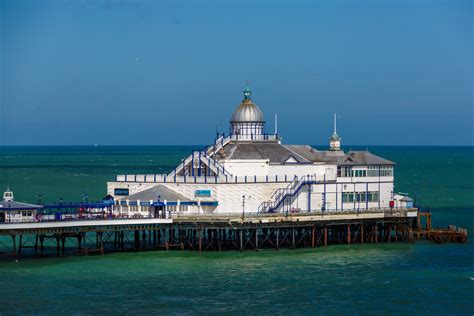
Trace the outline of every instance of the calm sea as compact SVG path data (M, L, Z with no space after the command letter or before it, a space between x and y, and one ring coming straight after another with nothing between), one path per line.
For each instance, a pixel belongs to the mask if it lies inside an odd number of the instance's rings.
M396 162L396 192L417 193L417 200L421 205L430 207L433 213L435 226L457 225L468 228L470 237L468 244L453 244L437 245L426 242L392 244L337 246L312 250L208 253L200 255L189 252L157 252L114 254L98 257L78 257L38 259L23 259L18 263L0 260L0 314L72 314L162 313L258 314L262 313L317 314L388 314L448 314L473 315L474 308L474 147L369 147L370 151ZM37 202L40 196L44 202L80 200L84 192L93 201L106 195L106 182L113 180L115 174L134 173L166 173L193 148L184 146L100 147L0 147L0 188L10 187L19 201Z

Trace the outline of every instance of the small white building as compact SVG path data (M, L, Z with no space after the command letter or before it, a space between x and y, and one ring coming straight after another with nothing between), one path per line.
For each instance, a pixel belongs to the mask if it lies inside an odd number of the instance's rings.
M7 222L28 222L35 221L37 214L38 210L44 207L40 205L31 204L20 202L15 201L13 193L9 188L3 193L3 199L0 203L0 223Z
M158 212L215 214L253 212L330 212L358 211L394 207L393 199L394 163L366 151L354 151L344 152L341 148L341 140L336 130L336 117L334 117L334 131L329 141L330 145L328 150L320 151L308 145L284 145L277 130L272 134L266 133L264 116L260 108L251 99L251 92L248 85L244 91L244 98L234 111L230 120L230 132L228 136L218 135L213 144L200 150L195 150L168 174L148 174L118 175L115 181L107 183L107 192L115 198L115 212L126 216L147 215L155 216ZM398 203L401 207L407 204Z

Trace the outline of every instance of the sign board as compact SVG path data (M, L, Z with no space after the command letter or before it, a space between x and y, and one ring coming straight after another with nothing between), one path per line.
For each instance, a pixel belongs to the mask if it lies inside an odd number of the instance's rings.
M211 190L195 190L195 196L198 197L210 197L212 193Z
M115 188L114 191L114 195L117 196L124 196L129 195L129 189L127 188Z

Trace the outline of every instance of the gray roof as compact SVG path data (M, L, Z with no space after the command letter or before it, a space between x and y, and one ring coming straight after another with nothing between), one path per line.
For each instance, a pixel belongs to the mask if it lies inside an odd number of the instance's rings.
M367 151L349 151L345 156L343 162L340 164L345 165L394 165L395 163L391 161L375 155Z
M227 159L231 160L244 159L268 159L272 163L285 163L291 156L299 163L322 163L342 165L393 165L395 163L366 151L349 151L347 154L342 151L319 151L308 145L283 145L276 142L232 142L223 147L216 155L217 159Z
M158 185L153 187L131 195L122 197L119 199L123 200L138 201L136 200L145 201L151 201L149 200L157 201L159 195L161 201L165 200L170 201L178 201L176 200L185 201L189 201L189 199L169 188L162 185Z
M228 159L232 160L245 159L267 159L272 163L283 163L292 158L301 163L308 163L312 162L297 153L290 150L277 142L270 142L266 141L264 142L232 142L223 147L216 155L218 159Z
M25 210L40 209L44 207L41 205L31 204L22 202L18 202L13 200L11 201L0 201L0 211L5 210Z

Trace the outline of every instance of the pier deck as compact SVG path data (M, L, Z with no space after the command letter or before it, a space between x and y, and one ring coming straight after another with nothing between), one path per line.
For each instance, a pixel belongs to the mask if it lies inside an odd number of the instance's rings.
M17 258L21 256L41 256L101 253L123 251L138 251L160 249L175 249L197 251L249 250L314 247L343 244L390 242L410 242L420 238L426 238L438 242L448 241L465 242L468 233L464 230L440 230L422 229L419 224L417 209L389 210L383 208L369 211L358 212L279 214L267 214L175 215L170 218L139 218L97 219L20 223L8 223L0 224L0 253Z

